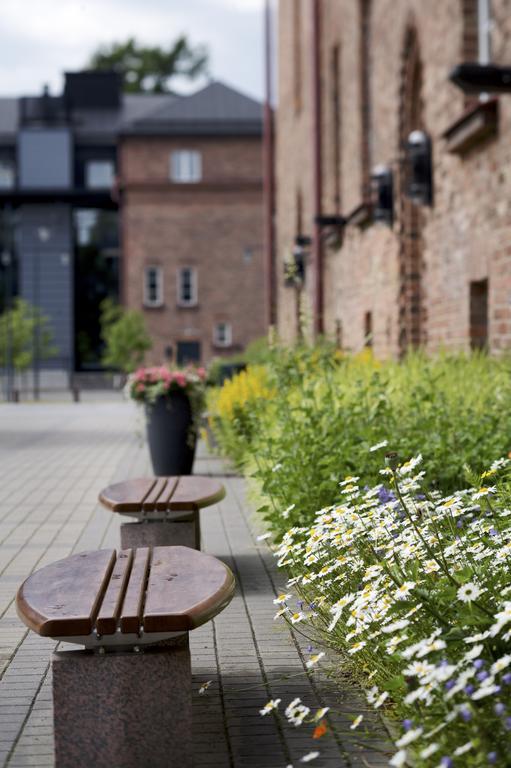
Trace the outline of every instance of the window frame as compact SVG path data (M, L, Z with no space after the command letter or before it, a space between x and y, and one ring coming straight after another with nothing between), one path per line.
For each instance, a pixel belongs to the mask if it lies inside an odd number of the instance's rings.
M203 178L203 173L202 152L197 149L186 149L176 149L171 151L169 161L169 178L172 183L181 184L193 184L200 183ZM183 157L187 157L187 171L183 174Z
M162 266L154 264L155 265L145 265L143 275L143 306L146 308L158 308L164 306L164 294L163 271ZM151 271L154 271L156 275L156 298L152 301L149 295L148 276Z
M196 307L198 303L198 271L196 267L192 266L180 266L177 271L177 305L182 308ZM191 288L191 299L183 299L182 294L182 280L183 272L190 272L191 278L190 282Z
M216 322L213 328L213 343L215 347L222 348L228 348L232 346L232 323L225 321ZM218 329L223 325L225 332L225 340L221 340L218 335Z

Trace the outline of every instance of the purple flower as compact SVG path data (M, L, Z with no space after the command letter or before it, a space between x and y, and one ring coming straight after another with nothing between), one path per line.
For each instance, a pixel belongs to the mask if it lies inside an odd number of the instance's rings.
M467 684L469 685L465 686L464 691L468 696L471 696L475 689L475 687L471 684Z
M472 714L470 710L468 708L464 707L465 708L460 709L460 714L462 718L465 722L469 722L472 718Z
M482 681L489 677L489 673L487 671L483 670L478 673L477 674L476 676L479 681Z
M410 719L407 719L403 720L402 724L405 731L409 731L413 726L413 721Z
M498 757L496 752L493 751L487 754L487 759L488 763L492 765L496 763Z
M504 722L504 727L505 725L506 730L511 731L511 717L507 717Z
M457 520L456 524L457 528L462 528L464 524L463 518L462 520L461 518Z
M444 768L452 768L453 764L453 762L451 758L447 756L443 756L440 762L440 765Z
M309 646L307 648L307 653L312 653L313 651L313 646L309 644Z
M451 679L446 682L445 685L446 690L450 690L455 686L456 682L455 680Z
M507 685L511 684L511 672L509 672L502 676L502 681Z
M501 716L506 712L506 708L503 703L499 703L501 702L495 704L494 709L495 713L499 716Z
M484 668L485 662L483 659L476 659L474 662L474 667L477 669L482 669L483 666Z
M396 499L395 494L390 490L386 488L382 485L379 489L378 494L378 499L381 504L385 504Z

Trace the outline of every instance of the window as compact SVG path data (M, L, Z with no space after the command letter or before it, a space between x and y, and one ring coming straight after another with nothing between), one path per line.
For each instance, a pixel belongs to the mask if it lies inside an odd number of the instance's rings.
M14 187L15 183L15 171L14 164L11 160L7 159L0 159L0 189L10 189Z
M367 348L372 348L373 344L373 331L372 312L366 312L364 318L364 346Z
M184 307L189 306L193 306L197 304L197 272L195 268L189 267L185 267L178 270L178 294L177 299L179 305Z
M478 281L474 281L470 283L470 340L472 349L483 349L487 347L488 341L488 279Z
M144 268L143 302L145 307L161 307L163 304L163 271L161 267L157 266L149 266Z
M225 322L221 322L216 324L213 330L213 342L215 346L220 347L230 347L232 344L232 328L231 324Z
M178 366L183 366L191 364L196 364L200 363L201 357L201 347L200 342L194 341L177 341L177 352L176 361Z
M190 150L179 150L171 153L170 162L170 179L175 182L182 183L194 183L199 182L202 178L202 157L200 151Z
M115 174L113 162L108 160L91 160L86 163L85 172L85 186L90 189L108 189L113 186Z

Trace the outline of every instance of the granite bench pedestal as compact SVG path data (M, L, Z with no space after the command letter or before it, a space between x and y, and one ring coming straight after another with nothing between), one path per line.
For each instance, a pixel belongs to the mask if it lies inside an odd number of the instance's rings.
M107 487L99 495L100 502L111 511L133 517L135 522L121 524L121 546L125 548L149 546L163 546L180 545L200 549L200 519L199 510L214 504L221 500L225 495L225 490L222 484L211 478L198 476L138 478L118 483Z
M120 551L102 550L75 555L45 567L31 575L19 589L16 601L18 616L32 629L43 636L84 646L82 650L57 650L52 657L55 746L56 768L192 768L192 737L191 669L188 632L211 619L229 603L234 590L234 578L228 567L215 558L192 549L175 546Z

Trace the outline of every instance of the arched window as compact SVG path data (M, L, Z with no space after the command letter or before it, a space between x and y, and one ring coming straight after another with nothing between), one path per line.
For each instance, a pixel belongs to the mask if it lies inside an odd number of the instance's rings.
M371 70L370 63L370 28L371 0L359 0L360 23L359 42L359 73L360 91L361 151L362 201L368 201L370 197L370 174L372 149L371 122L370 75Z
M405 188L404 169L402 168L400 182L400 280L399 303L399 351L402 356L408 348L420 346L426 342L426 320L423 275L424 271L423 252L423 209L404 195ZM424 130L423 115L422 88L423 75L418 36L415 26L410 25L406 31L402 60L399 114L399 130L400 150L402 151L411 132L417 130Z

